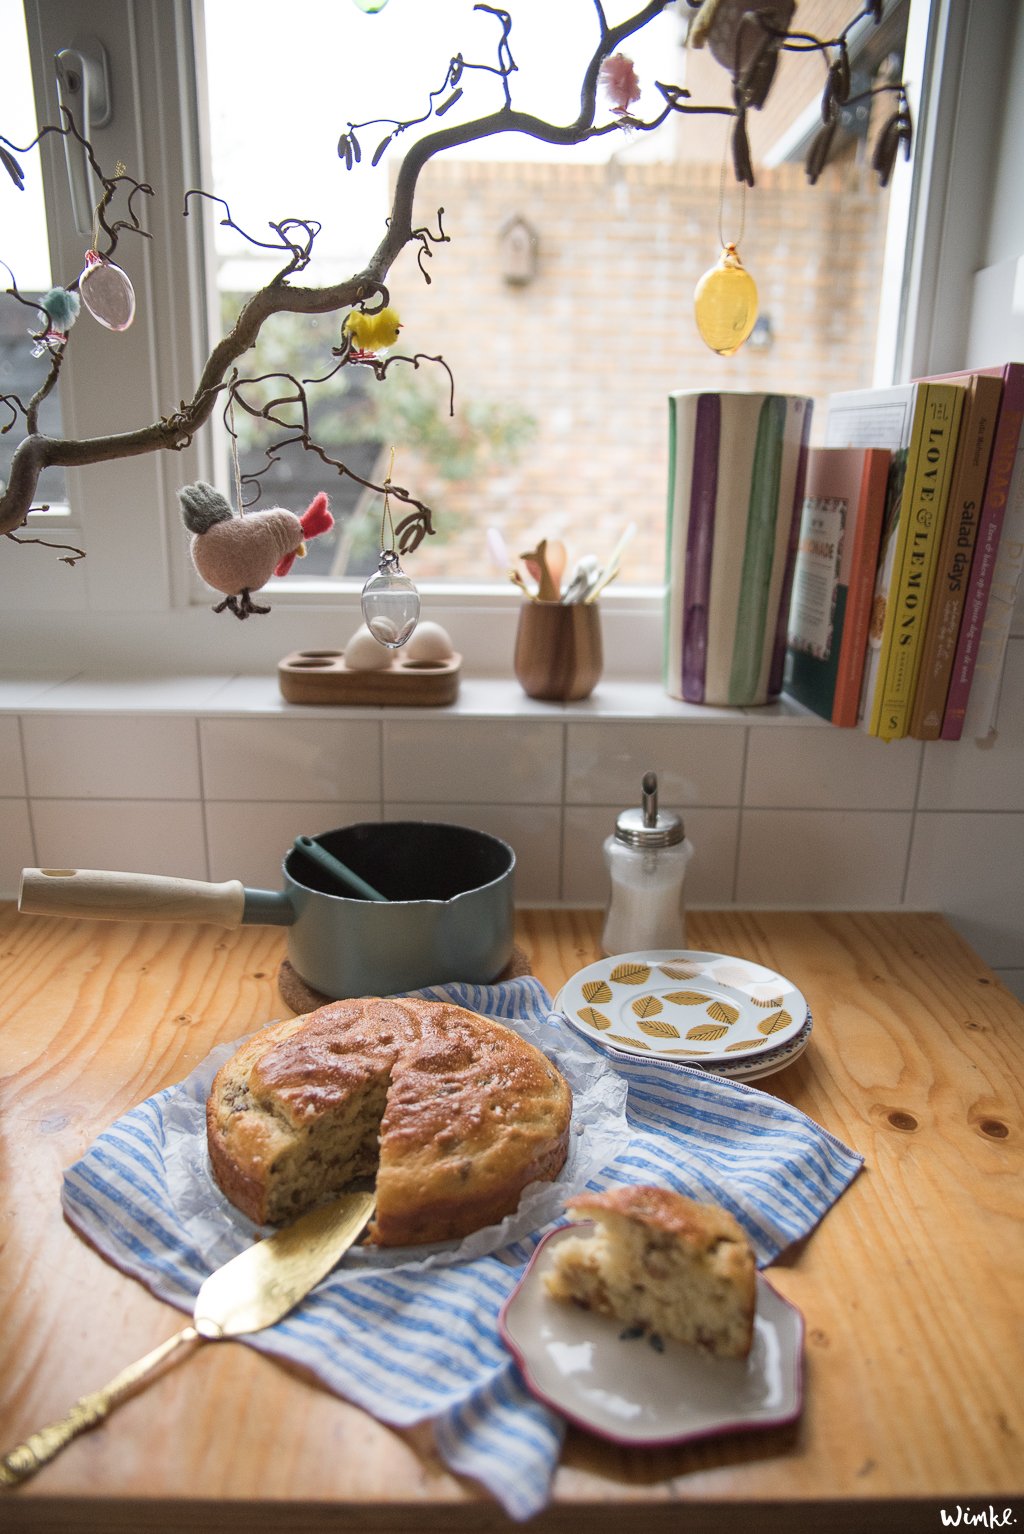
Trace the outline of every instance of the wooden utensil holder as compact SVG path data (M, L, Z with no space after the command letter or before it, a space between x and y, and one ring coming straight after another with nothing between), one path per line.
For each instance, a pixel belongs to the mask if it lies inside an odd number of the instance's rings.
M589 696L601 676L603 663L600 617L596 604L532 601L520 608L514 655L514 674L529 697L550 701L579 701Z

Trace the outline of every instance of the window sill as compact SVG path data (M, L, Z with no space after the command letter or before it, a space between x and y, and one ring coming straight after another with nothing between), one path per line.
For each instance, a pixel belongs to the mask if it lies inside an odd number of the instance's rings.
M503 677L462 677L457 699L447 707L418 707L350 705L295 705L282 698L275 676L154 676L128 679L85 673L71 676L0 677L0 713L64 713L232 716L374 717L589 720L632 719L669 722L776 725L791 722L828 728L826 723L786 697L763 707L739 709L694 705L670 699L656 681L616 677L602 679L589 699L571 703L552 703L529 699L515 680Z

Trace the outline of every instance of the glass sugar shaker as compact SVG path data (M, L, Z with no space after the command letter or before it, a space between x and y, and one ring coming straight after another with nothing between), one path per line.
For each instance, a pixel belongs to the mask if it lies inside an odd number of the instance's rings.
M650 949L677 949L685 947L684 877L693 848L685 833L681 817L658 809L657 774L648 771L642 781L642 806L623 811L617 818L614 834L605 839L603 850L611 885L602 940L603 951L607 955Z

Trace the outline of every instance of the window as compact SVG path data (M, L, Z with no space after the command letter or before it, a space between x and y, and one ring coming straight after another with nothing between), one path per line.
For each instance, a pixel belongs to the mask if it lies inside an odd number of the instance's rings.
M727 174L720 222L726 239L742 226L741 255L759 283L765 321L759 339L726 364L693 342L692 283L717 257L723 130L719 118L670 124L661 133L602 140L563 159L521 157L522 138L488 141L485 161L463 152L442 156L425 170L418 207L432 229L441 204L451 243L437 247L425 285L408 250L392 270L391 293L403 316L402 350L444 354L453 368L457 417L448 420L443 369L395 365L383 389L367 376L344 379L354 409L343 446L364 478L380 477L384 453L396 445L395 478L436 507L440 530L406 565L446 609L482 613L479 653L497 660L509 647L492 640L493 625L514 622L517 595L488 561L484 530L496 523L515 553L541 532L602 555L628 521L638 524L628 564L605 609L657 632L665 487L665 393L674 386L794 387L816 395L842 383L872 382L876 294L836 222L861 206L866 264L880 261L887 201L899 218L888 244L903 259L939 221L901 165L890 195L879 197L859 170L857 127L832 182L806 187L799 159L805 92L788 86L753 134L758 184L743 202ZM269 219L307 215L326 223L318 248L325 274L359 265L374 241L361 230L346 248L351 204L372 181L388 186L389 151L372 173L373 133L364 135L364 163L348 175L337 156L338 131L367 115L415 115L456 50L480 61L494 59L494 18L463 0L361 14L351 0L332 0L327 19L369 36L397 23L417 67L410 82L313 18L313 0L292 0L285 28L279 6L233 1L198 3L91 0L87 30L71 0L26 0L27 37L40 122L57 119L52 56L86 30L107 48L116 103L113 121L95 135L105 165L120 159L154 185L150 239L121 246L139 297L139 319L121 337L80 325L61 382L61 406L70 432L92 435L154 421L191 393L220 320L218 286L237 293L246 241L221 249L216 206L179 218L185 188L222 189L240 226L263 238ZM191 580L176 495L183 482L216 476L229 488L224 439L209 431L182 453L158 453L66 471L72 523L89 556L71 572L41 551L0 560L0 601L8 607L64 614L63 631L93 645L119 614L143 664L209 667L208 591ZM359 520L346 517L330 566L357 574L340 588L303 564L271 593L276 616L216 640L223 663L264 665L285 651L276 611L356 612L360 564L374 537L380 502L369 497ZM575 113L579 72L550 36L551 7L513 0L516 101L535 106L526 92L534 70L566 91L547 114L566 119ZM54 280L66 281L81 269L84 241L69 220L61 144L49 140L40 156ZM668 79L707 94L680 47L674 6L633 52L642 81ZM960 22L961 7L909 0L914 80L923 80ZM944 187L943 156L929 149L937 122L956 120L956 80L940 114L919 118L919 164ZM906 290L897 271L885 280L909 316L929 310L927 273ZM582 53L590 49L592 0L563 0L587 21L573 37ZM273 487L272 498L301 510L309 488L291 480ZM826 0L803 0L801 24L827 31ZM700 149L686 184L676 156L677 138ZM866 71L884 68L899 37L863 58ZM9 228L9 208L24 195L0 185L0 228ZM229 161L232 141L257 178L239 177ZM431 36L410 41L404 29L427 14ZM473 81L474 104L494 94L492 79ZM978 188L985 180L964 161L960 178ZM796 229L796 218L825 220L826 230ZM822 370L823 357L844 369L841 380ZM267 327L265 345L293 347ZM331 132L312 131L325 107Z
M51 288L52 279L38 151L32 151L18 162L27 176L19 197L18 217L4 218L1 257L26 300L38 300ZM0 34L5 42L0 54L0 99L4 104L4 135L26 146L35 136L35 114L27 37L21 0L0 0ZM35 354L27 333L40 328L41 316L39 309L12 301L0 304L0 393L29 401L47 375L47 360ZM34 519L51 527L65 520L67 493L63 470L52 468L45 470L39 485L39 500L48 504L50 513ZM5 481L18 437L17 418L11 408L0 408L0 482ZM60 395L56 391L45 400L40 411L40 430L59 436L61 429ZM7 273L0 271L3 288L12 280Z
M750 114L758 187L745 193L728 167L730 118L674 116L653 134L627 130L562 149L519 134L498 135L433 158L420 176L416 218L433 230L441 207L450 244L432 247L427 286L409 249L394 267L389 290L404 323L396 353L443 355L454 376L455 416L449 417L449 375L440 365L391 363L383 383L349 367L309 395L334 453L379 482L396 447L396 478L435 508L437 530L407 562L419 579L475 583L504 576L489 563L485 533L493 525L514 552L557 537L574 553L608 554L625 525L636 522L624 579L645 587L661 581L667 472L666 395L677 388L765 388L818 395L871 383L888 199L870 168L870 147L892 97L862 101L843 112L834 162L812 189L802 164L819 118L824 69L817 53L785 54L763 113ZM327 282L361 269L383 231L396 164L420 129L394 136L372 168L373 147L390 136L385 122L359 130L362 161L346 173L335 147L348 122L421 115L456 52L477 63L497 61L498 19L457 0L367 14L335 0L292 0L293 27L281 29L273 4L250 4L240 35L235 0L207 0L205 14L214 190L249 234L265 240L267 220L311 216L323 222L308 279ZM511 101L558 123L578 112L579 82L597 34L593 0L562 0L557 16L537 4L513 5ZM353 481L325 479L323 465L299 447L286 452L266 477L263 502L305 506L319 487L331 490L338 533L312 546L303 574L364 575L374 562L381 503ZM760 286L761 322L743 352L724 360L706 349L693 324L692 291L727 239L740 235L741 254ZM654 118L663 102L654 81L688 85L696 102L727 105L729 78L707 49L687 52L681 9L671 7L624 46L642 79L638 116ZM265 332L251 372L327 373L340 317L276 321ZM855 96L900 73L908 5L896 0L882 29L862 22L850 41ZM216 232L218 284L225 314L275 270L268 253L220 225ZM464 96L444 122L470 118L501 105L501 84L494 74L465 72ZM799 26L832 37L855 10L846 0L804 0ZM244 471L260 471L274 433L236 411ZM273 112L253 111L251 84L270 45L277 57ZM620 1L606 8L612 21L635 8Z

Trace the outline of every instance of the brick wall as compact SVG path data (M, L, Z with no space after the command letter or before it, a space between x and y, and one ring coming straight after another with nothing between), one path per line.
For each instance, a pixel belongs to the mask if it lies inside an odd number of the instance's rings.
M402 351L442 352L456 376L456 409L475 397L503 401L530 413L538 428L530 446L513 468L501 464L463 484L443 484L403 448L399 477L439 510L439 535L415 554L416 577L480 578L486 571L482 529L494 522L516 550L544 535L563 537L574 552L607 553L619 529L632 518L640 525L625 573L632 583L662 579L667 460L667 394L675 388L786 389L823 398L833 389L870 383L885 204L869 175L851 166L831 171L812 189L797 165L759 173L757 187L747 194L741 253L759 288L761 312L770 318L774 339L769 347L719 359L699 340L691 300L696 281L719 256L720 169L715 165L482 163L451 159L429 163L418 186L416 220L434 229L439 206L452 243L436 247L425 285L408 250L392 273L390 293L404 320ZM516 215L531 223L539 239L536 280L514 287L502 277L502 231ZM742 208L739 189L728 182L725 215L738 223ZM447 381L433 384L442 398Z

